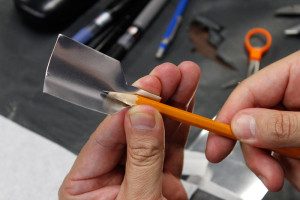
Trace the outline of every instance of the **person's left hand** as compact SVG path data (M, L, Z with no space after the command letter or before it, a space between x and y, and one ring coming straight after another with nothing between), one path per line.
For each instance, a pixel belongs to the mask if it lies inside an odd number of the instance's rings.
M60 188L59 193L59 199L83 199L87 200L98 199L104 199L108 200L119 199L187 199L186 193L180 181L183 164L183 153L189 130L189 126L172 120L167 118L163 119L159 112L150 106L140 105L108 116L91 136L79 154L73 166ZM175 65L168 63L163 64L155 68L150 74L138 80L134 85L140 88L162 97L162 102L185 110L192 111L194 103L194 95L200 76L200 70L198 66L191 62L183 62L177 68Z

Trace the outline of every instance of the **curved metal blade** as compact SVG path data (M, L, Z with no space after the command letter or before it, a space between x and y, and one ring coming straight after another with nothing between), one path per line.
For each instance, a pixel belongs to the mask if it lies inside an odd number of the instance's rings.
M295 16L300 15L300 4L296 4L294 5L290 5L282 7L276 10L275 13L276 15L280 15L293 16L293 15Z
M44 92L80 106L103 113L114 113L120 111L127 106L119 102L108 99L105 95L101 95L101 91L115 91L136 94L142 93L143 95L153 99L160 99L160 97L139 89L127 84L119 61L75 41L63 35L59 35L49 61L45 77L44 86Z

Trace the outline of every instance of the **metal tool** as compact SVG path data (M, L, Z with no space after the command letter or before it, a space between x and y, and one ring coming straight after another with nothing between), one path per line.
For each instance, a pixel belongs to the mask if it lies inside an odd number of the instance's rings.
M284 6L276 10L275 13L278 16L300 16L300 4L294 4L296 5L292 5ZM300 24L298 24L284 30L284 34L287 35L299 35L300 33Z
M299 35L300 33L300 24L298 24L296 25L291 27L284 30L285 35Z
M270 33L266 30L262 28L253 28L255 29L251 29L246 35L245 40L245 46L249 54L249 63L247 77L255 73L259 70L260 65L260 61L262 57L262 55L268 51L270 47L272 42L272 38ZM250 42L251 37L252 37L257 34L261 34L266 38L266 42L263 46L257 47L252 46Z
M96 111L109 114L117 112L128 106L118 101L107 98L102 93L102 91L114 91L132 94L138 94L154 100L160 100L160 97L127 84L123 72L120 62L95 50L73 40L63 35L59 35L49 61L45 77L43 93L44 92L54 96L83 107Z
M221 199L240 200L260 200L264 197L268 190L251 170L246 166L241 149L240 145L235 145L232 151L225 160L218 164L218 165L210 163L208 164L207 169L204 176L190 175L187 180L187 181L197 185L199 189L215 196ZM189 146L188 149L194 151L205 152L207 139L209 131L203 129L198 136L193 141ZM242 178L239 176L234 176L231 174L241 174Z
M295 16L300 15L300 4L297 4L293 5L289 5L281 7L275 11L276 16L277 15L284 16Z
M246 33L245 40L245 47L249 54L249 62L247 76L248 77L258 71L260 66L260 61L262 57L262 55L268 51L270 47L272 42L272 38L270 33L266 30L262 28L254 28L250 30ZM266 39L266 43L262 46L255 46L255 47L251 45L250 41L253 36L258 34L262 34ZM242 81L242 78L235 78L231 80L222 84L221 88L225 89L230 88L235 86L240 82Z

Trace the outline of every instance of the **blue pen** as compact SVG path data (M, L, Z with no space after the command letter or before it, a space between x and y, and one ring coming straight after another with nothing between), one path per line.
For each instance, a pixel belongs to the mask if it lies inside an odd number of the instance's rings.
M115 0L99 15L89 24L77 32L72 38L72 39L82 43L85 44L89 41L96 35L110 24L117 18L122 16L127 10L131 4L138 0Z
M169 44L170 44L174 37L177 31L182 20L182 16L187 4L189 0L180 0L174 13L166 31L163 37L162 41L161 41L156 54L156 58L161 58L166 50L167 50Z

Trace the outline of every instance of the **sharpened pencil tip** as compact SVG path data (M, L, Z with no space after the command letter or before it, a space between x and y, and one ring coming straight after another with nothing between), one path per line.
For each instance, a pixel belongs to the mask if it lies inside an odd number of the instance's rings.
M105 94L109 94L109 91L100 91Z
M109 92L110 91L107 91L101 90L100 93L101 96L106 97L108 96Z

